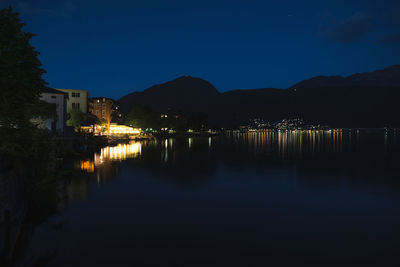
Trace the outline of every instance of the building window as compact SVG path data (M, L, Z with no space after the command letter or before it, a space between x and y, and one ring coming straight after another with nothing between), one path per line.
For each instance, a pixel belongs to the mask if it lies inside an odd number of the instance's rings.
M79 109L80 107L80 103L72 103L72 108L75 109Z
M102 110L102 114L103 116L106 115L106 111L104 110Z
M96 110L96 115L99 115L100 114L99 110Z
M56 99L56 96L52 95L51 97L52 99Z
M104 102L102 105L103 108L106 108L106 104Z
M71 95L73 97L80 97L80 93L72 92Z

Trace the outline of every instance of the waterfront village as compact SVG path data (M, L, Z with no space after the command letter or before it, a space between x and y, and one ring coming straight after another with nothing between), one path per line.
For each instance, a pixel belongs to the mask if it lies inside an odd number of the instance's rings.
M99 136L128 135L134 137L138 136L142 133L141 129L119 124L121 116L117 102L112 99L104 97L99 97L89 98L89 91L85 90L65 89L60 89L46 88L41 96L41 100L56 105L56 118L47 119L40 124L40 127L45 128L64 135L69 135L75 131L91 134Z
M45 120L37 119L36 124L42 128L46 128L63 136L71 136L74 132L78 132L89 135L105 137L109 139L143 139L152 138L158 134L168 135L176 134L176 127L171 127L169 116L174 117L175 120L181 115L173 114L157 114L164 123L160 124L158 129L148 128L144 129L130 125L123 124L124 121L117 101L106 97L89 97L89 91L85 90L46 88L41 96L41 100L56 105L56 117ZM305 125L301 119L284 119L280 122L276 123L265 122L263 119L251 119L248 124L238 127L235 131L248 132L269 129L285 130L306 128L309 129L317 129L322 127ZM192 129L185 129L185 135L199 135L203 134L212 135L218 134L219 130L212 130L208 128L206 120Z
M178 125L182 115L167 110L164 114L154 112L144 107L139 107L130 112L127 116L122 116L119 105L115 100L105 97L89 97L90 94L88 90L65 89L47 88L41 94L40 100L52 104L56 105L56 116L49 119L43 120L39 118L35 119L34 123L40 128L50 130L60 136L69 137L73 136L76 132L92 136L101 136L109 140L134 139L146 139L153 138L157 135L174 135L178 132L187 135L216 135L217 131L207 128L207 119L202 118L188 118L193 123L187 123L183 128ZM149 127L144 128L137 125L149 125ZM127 119L131 115L131 120ZM158 118L154 120L154 115ZM192 129L188 125L193 125Z
M306 124L301 118L285 119L278 122L270 122L266 121L261 118L250 119L247 124L230 129L210 129L207 122L207 118L198 118L195 124L190 124L186 123L185 127L179 129L179 125L176 121L180 119L181 115L172 112L158 113L153 113L161 123L156 127L152 126L147 123L138 123L141 125L150 125L146 128L138 127L136 122L140 116L148 117L148 114L144 115L135 113L133 123L127 123L126 116L123 118L118 102L110 98L104 97L89 97L89 90L63 89L47 88L41 93L41 100L56 106L56 116L50 119L44 120L37 119L35 124L44 129L46 128L56 133L60 136L67 137L75 136L77 132L84 135L101 137L109 143L115 141L138 139L150 139L159 136L169 136L183 133L190 136L208 135L216 135L225 130L235 132L250 132L276 130L282 131L303 130L326 130L331 129L327 126ZM171 123L173 119L176 123ZM193 126L191 129L189 125Z

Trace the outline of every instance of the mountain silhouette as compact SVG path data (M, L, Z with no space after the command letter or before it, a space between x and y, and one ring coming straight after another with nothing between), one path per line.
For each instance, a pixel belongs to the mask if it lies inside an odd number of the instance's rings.
M337 76L320 76L314 77L310 79L302 81L290 87L290 89L312 88L331 87L356 86L375 86L400 87L400 65L393 65L393 66L386 68L382 70L377 70L372 72L360 73L354 74L347 77Z
M135 105L148 106L157 111L161 112L171 109L185 113L200 112L208 115L210 121L215 125L223 127L245 124L252 118L261 118L271 122L280 120L284 118L302 118L310 123L328 125L335 127L371 127L400 126L400 120L398 114L398 101L400 94L400 65L394 65L383 70L351 75L347 77L335 76L318 76L298 83L287 89L280 89L270 88L233 90L221 93L211 84L203 79L187 76L183 76L171 81L150 87L142 92L135 92L122 97L119 101L122 112L129 112Z
M167 109L182 110L194 112L195 111L202 112L206 111L211 104L210 101L214 102L220 95L216 88L210 83L202 79L189 76L183 76L166 83L155 85L141 92L134 92L123 97L119 101L122 112L128 112L136 105L149 106L158 111L163 111Z

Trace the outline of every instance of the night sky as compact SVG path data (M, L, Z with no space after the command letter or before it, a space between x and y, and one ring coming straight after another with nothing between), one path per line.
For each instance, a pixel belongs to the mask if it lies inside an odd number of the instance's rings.
M40 58L47 73L44 77L51 87L62 88L87 89L92 96L104 96L118 98L133 91L141 91L152 85L170 80L182 75L189 75L206 79L221 91L269 87L286 88L299 81L318 75L347 75L357 72L371 71L400 63L400 1L297 1L285 1L187 0L183 1L151 0L134 1L106 0L89 1L81 0L60 1L48 0L0 0L1 7L11 5L19 12L27 26L25 30L38 34L31 42L41 54Z

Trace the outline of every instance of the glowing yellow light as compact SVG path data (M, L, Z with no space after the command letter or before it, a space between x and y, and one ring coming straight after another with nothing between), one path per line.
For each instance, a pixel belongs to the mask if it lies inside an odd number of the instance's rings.
M125 134L138 135L141 133L141 129L139 128L135 128L123 125L121 125L111 124L109 129L109 133L110 135L121 134Z
M85 161L80 161L80 169L90 173L93 173L94 171L94 162L89 160Z
M192 147L193 139L194 138L188 138L188 145L190 149Z
M101 165L104 161L105 160L124 160L128 158L135 158L141 155L141 145L143 145L139 142L133 142L135 143L125 144L119 144L118 146L110 147L106 147L102 149L101 150L101 154L99 155L95 155L95 162L96 166Z

